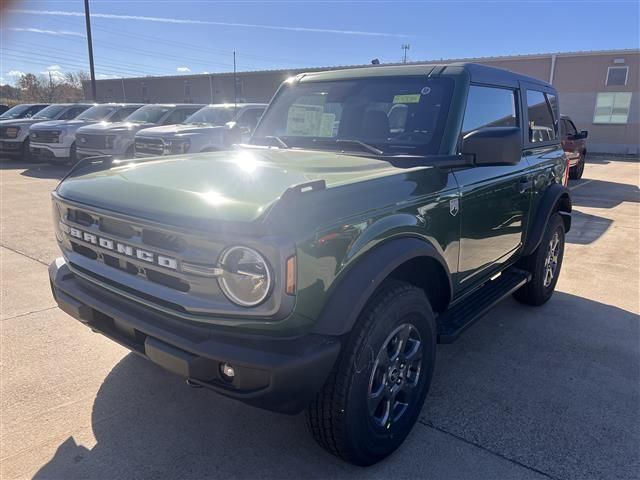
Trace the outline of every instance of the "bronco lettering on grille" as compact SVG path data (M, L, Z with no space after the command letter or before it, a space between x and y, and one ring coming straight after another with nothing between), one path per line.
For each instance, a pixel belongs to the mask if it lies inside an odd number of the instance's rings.
M135 258L139 260L157 265L168 269L177 270L177 259L162 255L125 244L87 232L81 230L70 226L68 232L71 237L89 244L96 245L104 249L109 250L122 255Z

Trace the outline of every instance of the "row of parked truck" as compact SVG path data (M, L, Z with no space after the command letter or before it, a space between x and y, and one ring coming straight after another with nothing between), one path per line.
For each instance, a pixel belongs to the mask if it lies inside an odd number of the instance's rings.
M20 104L0 115L0 156L16 156L55 163L75 163L82 158L99 155L109 155L127 158L203 152L221 150L247 140L267 105L258 103L201 105L195 104L118 104L71 103L67 104Z

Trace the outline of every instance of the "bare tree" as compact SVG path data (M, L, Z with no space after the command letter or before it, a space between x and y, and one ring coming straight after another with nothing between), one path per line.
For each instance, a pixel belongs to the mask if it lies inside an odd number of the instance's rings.
M66 72L62 78L58 76L54 77L51 73L47 76L37 76L31 73L24 74L18 79L17 86L21 93L21 97L23 101L45 102L49 103L60 102L70 102L82 100L84 97L82 86L82 81L88 79L88 73L80 71L78 72Z

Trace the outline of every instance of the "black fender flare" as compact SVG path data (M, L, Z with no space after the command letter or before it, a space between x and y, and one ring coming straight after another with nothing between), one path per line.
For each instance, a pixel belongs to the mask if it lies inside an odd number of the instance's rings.
M549 219L555 212L559 211L563 217L566 233L571 229L571 215L572 207L570 190L565 186L558 184L554 184L547 189L542 198L535 219L531 219L531 225L523 248L522 255L525 256L532 254L540 244L544 235Z
M452 289L451 276L447 265L442 256L434 246L427 241L412 237L404 237L387 241L368 252L340 278L336 279L323 309L314 328L312 333L334 336L339 336L349 332L355 323L360 313L371 296L386 278L399 266L410 260L422 257L427 257L433 259L442 267L447 279L448 296L446 303L450 300Z

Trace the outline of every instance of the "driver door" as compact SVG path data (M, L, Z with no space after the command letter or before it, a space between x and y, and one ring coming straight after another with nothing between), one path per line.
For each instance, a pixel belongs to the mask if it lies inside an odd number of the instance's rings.
M527 174L528 163L523 155L518 164L506 166L487 166L458 169L454 173L460 189L460 245L458 279L459 290L463 291L484 281L508 261L522 244L531 194L530 181ZM462 136L474 130L481 128L521 126L518 89L470 85L462 132Z

